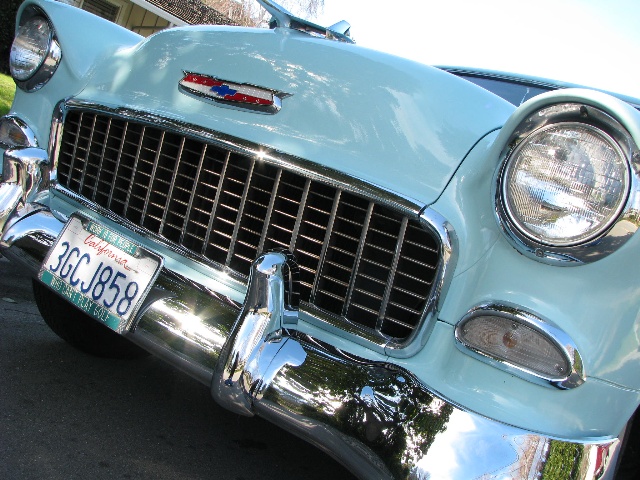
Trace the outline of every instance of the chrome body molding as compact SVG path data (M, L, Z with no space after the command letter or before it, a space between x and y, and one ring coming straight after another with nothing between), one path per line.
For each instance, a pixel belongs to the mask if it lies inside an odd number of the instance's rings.
M545 476L545 464L561 461L553 456L558 450L574 452L584 479L611 479L621 445L618 438L596 438L578 442L555 439L500 423L462 409L423 384L409 371L392 363L372 361L351 355L295 329L295 266L288 255L275 252L260 257L254 263L248 297L239 313L237 303L166 269L162 271L148 300L138 313L133 330L126 333L127 338L210 386L214 396L222 405L242 414L260 416L296 434L327 452L361 478L446 478L453 479ZM14 222L4 234L0 248L11 260L19 260L35 272L64 224L45 209L36 210ZM471 443L485 445L483 449L468 447Z
M0 232L4 229L11 217L16 215L16 211L36 201L43 193L47 195L49 158L46 151L35 147L27 147L5 150L3 158L2 183L0 187Z
M0 186L0 232L3 231L6 223L13 215L23 196L23 192L19 185L15 184L2 183Z
M15 211L12 217L7 222L0 238L0 252L6 257L20 264L29 270L36 274L48 251L61 231L64 224L52 215L46 208L36 205L27 205L22 209Z
M465 353L470 354L476 358L532 382L547 386L552 386L562 389L568 389L577 387L583 384L586 380L582 359L576 345L568 335L558 328L517 306L493 303L488 303L473 308L456 325L455 334L458 348ZM475 317L484 315L497 316L509 319L543 333L548 338L562 351L572 370L560 378L546 378L498 358L490 356L486 353L477 350L466 344L461 338L461 330L466 322Z
M202 139L239 153L258 157L263 161L358 195L368 198L387 206L402 214L418 219L423 228L430 231L439 241L440 247L438 254L440 261L434 280L434 284L418 325L412 335L400 341L320 309L306 302L299 302L307 322L340 335L350 341L395 358L407 358L413 356L424 346L434 326L443 294L451 280L455 265L457 253L456 236L451 225L438 212L380 188L303 159L260 147L233 137L210 131L194 125L125 108L115 108L83 101L71 99L59 103L52 124L49 155L52 160L50 179L52 192L59 194L131 231L150 239L171 251L203 266L219 281L240 292L246 291L246 277L203 256L123 218L66 188L57 182L57 163L56 153L61 142L64 118L70 108L79 108L93 112L109 114L178 132L197 139ZM64 215L54 211L62 220ZM217 276L213 269L224 275Z
M526 256L552 265L573 266L591 263L607 256L625 244L638 229L640 222L638 215L638 205L640 205L640 150L631 136L620 123L604 111L592 106L575 103L563 103L546 107L529 116L512 134L501 156L501 162L494 185L495 212L498 222L506 237L516 249ZM628 163L630 186L627 199L622 210L616 218L601 235L585 243L566 246L552 246L538 242L522 233L510 218L503 198L504 176L509 158L523 139L536 130L557 122L573 122L587 124L601 129L616 142Z
M10 149L5 151L4 156L3 176L5 184L13 184L19 186L22 192L22 202L25 204L33 202L40 193L46 191L49 185L48 171L49 157L46 151L39 148L27 147L28 148Z

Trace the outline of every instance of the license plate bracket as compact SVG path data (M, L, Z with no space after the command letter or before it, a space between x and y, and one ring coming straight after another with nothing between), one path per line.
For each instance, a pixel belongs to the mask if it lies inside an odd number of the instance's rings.
M131 328L131 324L148 293L152 287L164 263L163 258L135 242L99 223L83 215L76 213L71 216L55 243L50 249L41 266L38 277L41 281L69 301L79 309L107 326L118 333L122 333Z

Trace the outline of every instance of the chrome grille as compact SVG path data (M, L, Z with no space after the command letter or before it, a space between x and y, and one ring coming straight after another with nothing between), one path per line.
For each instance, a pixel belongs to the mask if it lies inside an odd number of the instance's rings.
M222 143L208 142L159 127L92 111L70 110L66 117L57 157L58 180L61 185L145 229L246 277L252 261L263 251L284 248L294 252L300 266L301 300L333 315L399 340L409 337L422 318L439 263L439 242L415 220L383 204L238 151L226 148Z

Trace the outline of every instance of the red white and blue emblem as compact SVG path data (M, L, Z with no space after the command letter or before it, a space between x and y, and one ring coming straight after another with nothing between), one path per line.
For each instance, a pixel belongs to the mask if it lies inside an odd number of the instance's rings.
M189 72L186 72L179 84L180 91L194 95L202 99L211 100L221 104L237 108L266 113L276 113L281 107L281 99L289 95L280 92L247 84L241 84L219 79L211 76Z

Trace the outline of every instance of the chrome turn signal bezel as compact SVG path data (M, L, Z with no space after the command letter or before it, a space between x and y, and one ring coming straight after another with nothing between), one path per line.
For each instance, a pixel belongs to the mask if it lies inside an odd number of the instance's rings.
M574 266L590 263L606 257L622 246L638 229L639 222L637 211L632 208L640 202L640 179L637 172L640 172L640 151L630 134L616 119L601 109L588 105L575 102L566 102L545 107L533 112L514 130L502 155L494 187L495 212L499 224L507 238L518 251L529 257L545 263L556 265ZM600 131L613 142L628 164L628 186L624 202L617 215L596 235L581 243L551 245L536 239L522 231L508 209L504 195L505 187L505 176L509 166L509 162L522 143L534 133L558 124L581 124Z
M570 337L564 332L550 323L543 320L539 317L519 307L506 304L488 303L472 308L458 323L455 328L456 345L463 352L485 363L536 384L564 389L572 389L584 383L586 379L582 359L577 347ZM465 341L464 326L480 317L499 317L520 326L533 330L560 351L564 357L567 365L567 372L561 375L553 376L543 375L523 365L517 365L487 351L476 348Z
M16 115L10 114L0 118L0 147L7 149L15 148L38 147L38 142L34 132L21 118Z

